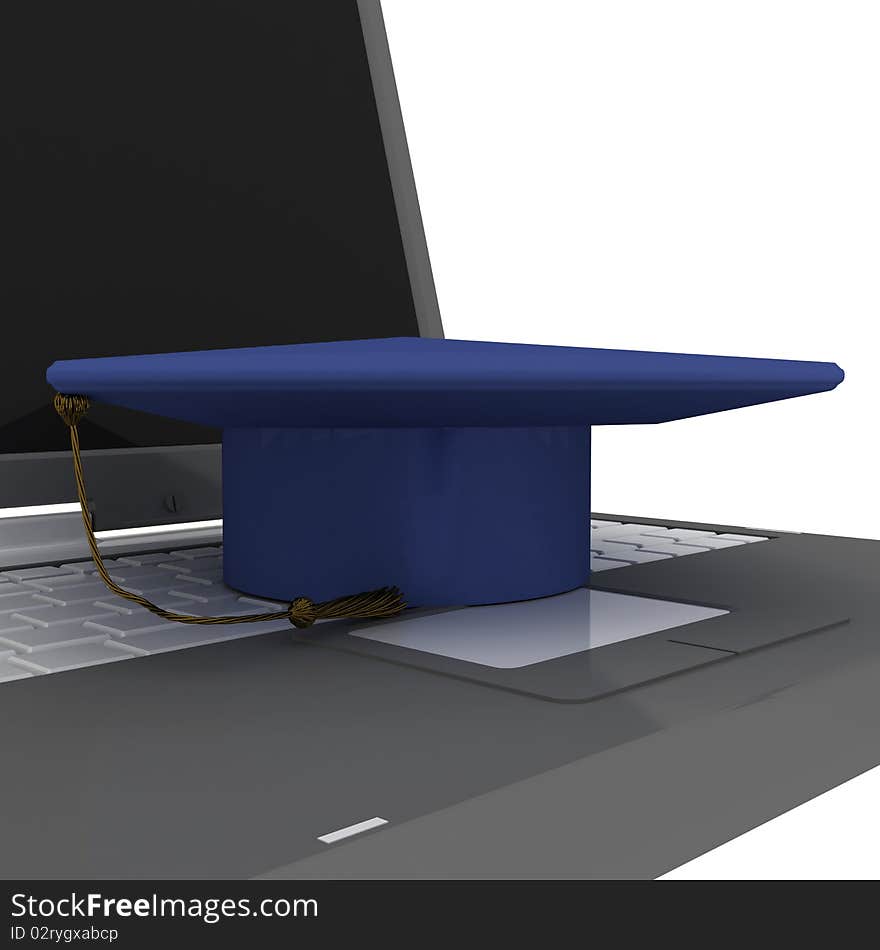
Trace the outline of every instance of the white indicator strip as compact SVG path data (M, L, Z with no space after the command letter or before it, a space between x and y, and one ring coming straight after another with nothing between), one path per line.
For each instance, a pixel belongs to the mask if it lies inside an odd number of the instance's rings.
M387 820L380 817L373 817L373 818L345 827L318 837L318 840L327 844L332 844L344 839L381 826L387 824Z

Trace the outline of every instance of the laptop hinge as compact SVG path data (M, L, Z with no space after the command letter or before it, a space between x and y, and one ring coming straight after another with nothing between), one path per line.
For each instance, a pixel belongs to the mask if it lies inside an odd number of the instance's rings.
M90 556L84 535L81 514L77 511L0 519L0 569L85 559ZM158 526L154 531L128 536L105 538L98 537L101 552L110 557L128 553L156 550L167 550L203 544L220 544L222 539L222 531L219 527L197 528L190 530L168 530Z

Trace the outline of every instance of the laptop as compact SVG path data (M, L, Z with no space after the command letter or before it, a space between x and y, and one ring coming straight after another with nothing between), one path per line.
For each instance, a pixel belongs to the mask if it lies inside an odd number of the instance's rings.
M53 413L44 372L53 359L391 336L442 336L442 326L379 3L367 0L278 5L265 1L74 5L59 1L7 12L6 36L16 40L0 62L12 98L2 120L4 270L0 282L7 357L0 385L0 636L0 875L6 878L565 878L655 876L878 763L880 542L601 512L593 513L589 586L539 602L407 613L384 623L333 622L303 632L273 623L183 627L143 616L96 579L82 533L65 430ZM95 407L81 427L91 516L114 580L166 607L209 615L255 612L255 603L224 585L218 432L111 407Z

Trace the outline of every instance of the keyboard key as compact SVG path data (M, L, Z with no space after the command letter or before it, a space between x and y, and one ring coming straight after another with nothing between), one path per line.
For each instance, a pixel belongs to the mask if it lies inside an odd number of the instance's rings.
M721 538L714 536L706 537L685 539L685 543L691 543L711 549L720 549L732 547L738 547L743 545L743 541Z
M160 598L156 598L154 602L159 606L167 607L165 609L178 609L182 608L189 610L191 605L197 602L196 595L199 589L194 588L192 595L186 590L169 589L167 593ZM154 597L150 597L152 602Z
M150 598L165 596L174 582L172 578L164 574L157 578L149 578L145 577L134 580L115 580L116 584L125 592ZM113 593L105 584L101 599L120 596ZM63 597L63 590L59 595Z
M697 529L677 528L676 527L646 530L640 533L645 536L659 536L669 538L676 540L683 540L689 538L711 537L715 536L715 532L705 530Z
M202 568L203 561L187 561L192 566L183 571L178 571L174 576L179 580L196 583L207 581L211 583L218 583L223 581L223 565L219 563L216 567Z
M675 543L673 538L660 535L654 536L650 535L632 534L618 537L603 539L603 543L617 543L628 546L642 548L659 544L671 544ZM597 542L593 541L593 546L596 546Z
M205 557L219 556L222 550L218 547L200 547L202 548L183 549L171 552L173 554L179 555L184 558L189 559L199 559Z
M0 683L10 681L29 678L34 675L37 675L35 670L28 670L16 665L11 664L9 655L4 655L0 657Z
M234 593L227 591L227 597L205 602L191 602L186 609L196 616L236 616L244 614L270 612L257 607L251 603L243 603Z
M53 606L48 610L38 609L17 611L16 616L36 626L45 627L57 626L74 620L81 621L106 617L109 611L93 604L76 604L71 606Z
M648 563L659 560L671 559L672 555L645 551L647 550L623 546L619 549L601 551L601 556L613 559L625 560L632 563Z
M591 558L590 569L592 573L623 567L630 566L629 562L609 559L598 557Z
M7 632L0 634L0 641L18 652L29 653L57 647L65 646L79 642L102 641L108 638L106 634L98 630L86 628L80 620L47 627L28 627L15 633Z
M145 577L134 579L129 582L119 584L126 590L146 596L150 596L157 591L168 591L170 586L175 583L174 577L166 572L155 572L161 576L155 577Z
M61 565L62 568L68 569L72 572L85 573L95 573L97 569L92 559L81 561L71 562ZM111 559L104 558L104 563L109 566Z
M192 585L188 588L174 588L168 593L173 594L180 594L188 599L194 600L200 603L211 603L228 599L231 593L229 589L219 585L204 586L200 585Z
M208 558L185 562L184 563L188 568L180 573L185 573L189 576L203 576L222 575L223 569L223 563L222 559Z
M115 637L124 638L141 633L168 628L172 626L177 627L181 625L171 621L165 620L141 608L139 613L113 615L99 620L86 621L84 626L102 632L105 637L111 635Z
M135 566L131 565L125 566L116 565L109 572L112 579L121 584L135 583L139 580L157 578L163 578L165 573L153 566Z
M672 558L672 555L654 552L650 552L644 549L637 549L633 555L628 555L627 559L631 559L635 563L648 563L659 560L667 560Z
M214 555L205 555L195 559L190 559L188 563L193 570L207 570L212 568L221 567L223 562L223 556L221 552Z
M626 560L636 563L643 563L649 560L661 558L665 555L649 555L635 546L610 542L596 541L591 545L591 549L596 551L602 556L614 559Z
M143 577L137 581L115 582L124 590L131 594L138 594L142 596L149 596L159 591L166 593L168 589L168 579L150 579ZM72 603L82 603L88 590L84 587L80 588L63 589L49 592L40 592L40 597L56 598L60 601ZM103 581L98 580L93 590L95 596L91 599L111 597L117 597Z
M204 586L209 587L214 585L216 581L222 580L219 576L206 576L194 573L181 573L174 577L175 586L180 586L180 582L191 585L198 586Z
M657 544L646 543L641 549L651 553L664 554L668 554L675 557L704 552L710 548L693 545L669 541L669 542L658 540Z
M112 593L105 588L105 595L95 600L95 605L106 610L121 614L128 614L134 611L140 611L144 609L134 603Z
M138 635L132 635L126 642L151 654L239 639L250 636L259 635L286 629L285 621L277 622L247 623L232 625L213 624L209 625L186 625L176 624L173 629L149 632Z
M652 540L659 540L662 536L661 534L647 535L643 535L635 531L621 534L610 529L606 532L593 532L591 535L591 546L595 546L598 542L611 542L623 544L630 544L634 546L638 546L643 538L648 538Z
M182 581L186 584L201 584L206 587L210 584L224 584L223 571L193 571L188 574L178 574L175 578L175 587L178 581Z
M224 562L222 555L217 557L207 557L188 562L191 569L197 571L222 570Z
M604 545L613 544L623 547L630 547L634 549L639 547L641 536L634 534L621 536L597 537L594 535L591 539L590 545L592 550L600 550ZM656 538L653 540L660 540Z
M88 574L79 572L71 574L54 577L36 579L25 581L21 586L29 589L33 592L50 593L62 591L68 588L76 587L95 582L102 583L96 574Z
M733 540L740 541L744 543L750 543L769 540L769 538L761 536L745 535L729 533L718 534L718 538L724 540Z
M182 559L181 555L173 553L161 553L148 553L122 556L117 560L121 564L137 566L154 565L158 565Z
M7 634L12 634L23 630L32 629L33 625L24 620L17 617L15 613L5 614L0 615L0 638ZM45 609L53 609L47 605ZM0 649L0 653L4 652Z
M0 576L6 577L15 581L20 581L56 575L75 573L71 570L66 568L53 566L43 566L20 569L16 569L0 572Z
M104 642L91 641L42 651L25 656L17 656L10 658L9 663L24 670L39 673L52 673L125 660L141 655L139 651L131 649L125 644L109 640Z
M614 525L595 529L599 536L603 537L610 537L611 535L622 536L629 534L640 534L648 531L663 532L669 530L662 527L633 523L625 523L621 525Z
M147 599L157 607L182 613L192 613L191 607L200 603L192 598L181 595L162 594L158 596L152 595ZM95 601L95 606L126 614L130 614L144 609L140 605L111 594L107 591L108 595Z
M37 596L36 591L28 594L17 594L13 596L0 596L0 615L11 614L26 609L40 609L49 606L45 601L40 601L36 599Z
M604 520L596 519L591 519L591 528L594 529L600 528L605 526L618 525L622 522Z
M23 595L21 594L33 595L37 591L32 587L30 582L20 583L9 581L0 586L0 605L4 599L14 595Z
M108 588L100 578L50 592L39 592L34 595L42 601L59 606L66 606L87 603L94 603L95 600L108 593Z

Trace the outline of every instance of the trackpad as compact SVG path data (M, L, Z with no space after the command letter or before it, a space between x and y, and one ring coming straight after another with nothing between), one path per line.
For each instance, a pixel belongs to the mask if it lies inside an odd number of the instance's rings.
M513 669L543 662L727 614L726 610L583 588L556 596L531 601L422 614L415 611L394 621L359 629L350 636L498 669Z

